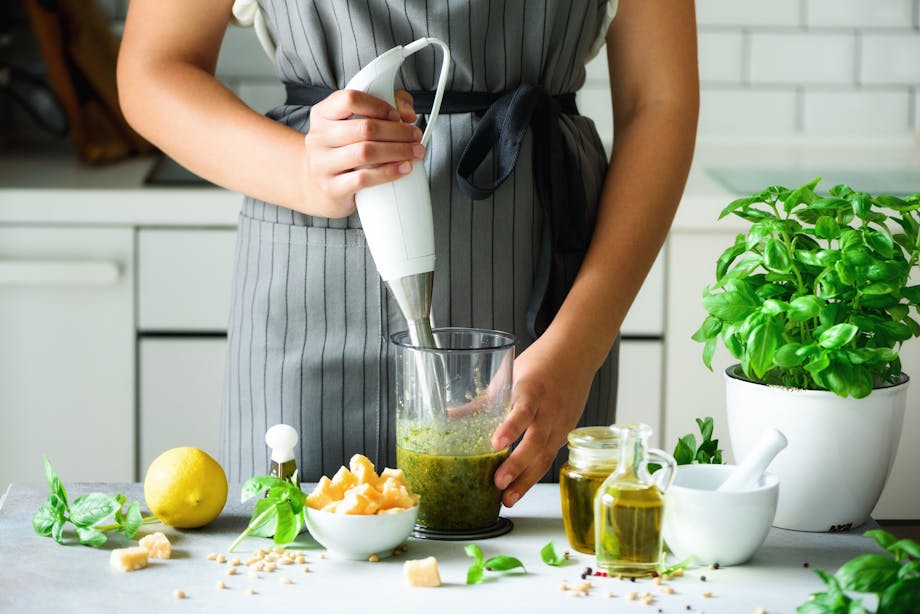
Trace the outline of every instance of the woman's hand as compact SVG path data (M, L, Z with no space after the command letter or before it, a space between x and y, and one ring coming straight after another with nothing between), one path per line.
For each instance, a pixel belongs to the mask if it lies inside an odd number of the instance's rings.
M497 450L506 448L523 433L523 438L506 461L496 471L494 480L497 487L504 491L503 504L511 507L540 479L551 466L559 449L566 443L568 434L576 425L582 413L589 394L595 370L586 364L567 346L544 336L537 340L515 360L512 399L512 410L493 435L492 446Z
M313 215L335 218L348 216L355 210L354 195L359 189L396 180L410 172L414 161L422 159L425 151L420 142L423 133L419 128L409 123L416 119L410 94L403 91L397 92L397 111L384 101L367 93L351 90L338 90L311 108L309 131L305 137L303 200L302 210Z

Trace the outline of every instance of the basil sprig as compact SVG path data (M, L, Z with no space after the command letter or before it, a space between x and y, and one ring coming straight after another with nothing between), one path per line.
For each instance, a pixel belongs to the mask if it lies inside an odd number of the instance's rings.
M241 501L244 502L256 496L262 497L256 502L249 525L228 549L231 553L247 536L273 537L274 543L281 545L291 543L299 533L304 524L303 513L307 495L298 487L296 471L290 481L273 476L260 476L249 478L242 488Z
M527 573L522 562L518 559L510 556L500 555L485 559L482 551L476 544L470 544L464 547L466 554L474 559L467 572L467 584L475 584L484 580L484 571L509 571L520 567L525 574Z
M798 607L797 614L836 614L869 613L860 599L852 597L848 593L870 593L878 596L878 606L874 614L914 614L920 601L920 544L909 539L897 539L891 534L882 530L871 530L863 534L873 538L886 554L862 554L844 563L833 576L820 569L814 570L826 584L827 590L812 595L810 600Z
M32 518L32 526L36 534L53 538L58 544L65 544L64 529L68 522L72 524L79 543L97 548L107 541L106 533L113 530L123 534L130 539L134 537L141 526L146 523L159 521L155 516L143 517L140 511L140 504L136 500L123 510L128 498L121 493L112 496L96 492L82 495L69 504L66 490L47 457L43 457L45 474L50 493L43 506L36 511ZM106 525L96 524L110 517L114 517L114 523Z
M702 419L696 417L696 422L700 430L702 440L698 447L695 436L691 433L680 437L676 445L673 456L678 465L692 464L696 461L702 464L723 464L722 450L718 448L719 439L712 439L713 429L713 417L707 417ZM659 469L660 465L648 463L648 472L653 473Z

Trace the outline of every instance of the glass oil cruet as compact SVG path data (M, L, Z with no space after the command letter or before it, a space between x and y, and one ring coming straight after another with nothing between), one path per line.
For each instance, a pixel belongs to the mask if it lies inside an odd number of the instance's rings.
M648 440L652 433L652 428L644 424L615 424L610 427L619 442L619 459L616 469L601 485L595 498L595 545L598 568L608 573L629 577L651 576L657 569L662 551L662 536L661 531L664 506L663 494L673 480L676 464L674 458L660 449L648 449ZM647 465L650 458L662 464L662 469L656 473L654 478L649 474Z

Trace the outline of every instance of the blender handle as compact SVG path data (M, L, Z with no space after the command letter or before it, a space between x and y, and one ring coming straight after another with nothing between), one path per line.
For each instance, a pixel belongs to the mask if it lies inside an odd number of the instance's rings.
M408 44L404 48L407 57L430 45L434 45L440 47L443 53L443 57L436 90L428 123L421 139L421 144L426 147L431 135L430 133L432 126L436 123L442 101L448 78L451 59L449 48L445 42L437 38L431 37L425 37Z
M667 467L666 472L656 471L652 479L662 493L667 491L674 479L677 468L676 460L668 453L660 449L652 448L648 450L648 459L660 462L663 470Z

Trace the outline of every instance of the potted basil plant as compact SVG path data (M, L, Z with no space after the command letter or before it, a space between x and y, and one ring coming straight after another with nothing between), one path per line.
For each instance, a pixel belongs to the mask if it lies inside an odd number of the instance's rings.
M824 194L816 191L820 178L795 189L774 186L728 204L719 216L736 215L750 224L717 260L715 282L704 290L702 305L709 314L692 338L704 344L703 361L709 368L718 342L739 362L725 371L727 409L730 443L739 463L768 426L784 432L789 443L769 467L781 480L775 527L811 531L846 530L867 520L879 497L894 460L904 416L908 376L902 372L898 352L904 342L920 334L916 313L920 304L920 285L910 285L910 274L917 269L920 248L920 193L901 198L890 195L873 196L838 184Z

